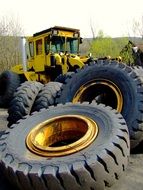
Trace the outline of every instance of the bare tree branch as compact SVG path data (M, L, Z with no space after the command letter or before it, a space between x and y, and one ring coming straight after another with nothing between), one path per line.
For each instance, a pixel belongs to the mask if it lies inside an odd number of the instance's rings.
M14 65L18 64L21 62L20 55L20 50L19 52L20 46L20 37L23 33L23 30L20 24L17 19L12 16L8 17L9 16L2 16L4 17L0 18L0 72L2 72L4 70L9 69Z

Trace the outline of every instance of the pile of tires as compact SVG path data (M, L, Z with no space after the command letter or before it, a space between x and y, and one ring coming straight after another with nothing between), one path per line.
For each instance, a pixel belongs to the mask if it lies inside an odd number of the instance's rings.
M38 111L43 108L47 108L51 105L54 105L55 103L55 99L58 92L61 89L62 83L56 82L50 82L44 85L39 82L33 81L27 81L23 83L17 89L15 93L14 94L13 98L10 103L10 105L8 109L8 119L7 117L8 123L8 127L10 127L19 120L23 118L24 116L29 115L33 112L36 111Z
M76 72L63 77L59 76L56 80L40 87L36 85L36 93L32 96L27 85L23 84L19 87L12 100L9 109L9 128L0 138L0 156L1 160L0 165L2 172L10 181L15 186L22 190L40 190L85 190L103 190L107 187L110 187L117 181L127 168L128 160L131 150L136 148L143 138L143 69L139 67L132 68L122 63L117 63L116 61L102 60L98 60L76 71ZM17 110L21 118L14 116Z

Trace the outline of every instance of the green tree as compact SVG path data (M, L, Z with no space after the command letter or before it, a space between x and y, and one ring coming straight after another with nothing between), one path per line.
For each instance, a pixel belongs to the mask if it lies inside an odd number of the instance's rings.
M94 57L99 58L101 58L109 56L112 58L115 58L119 56L120 54L121 49L128 43L128 38L115 38L115 39L110 37L106 37L101 29L98 33L97 37L93 40L91 44L90 51Z
M137 58L135 53L133 53L133 47L135 47L135 46L131 41L127 41L129 42L124 46L124 49L123 47L120 53L121 58L122 56L122 61L128 64L129 65L136 65L136 60L137 62L136 58Z

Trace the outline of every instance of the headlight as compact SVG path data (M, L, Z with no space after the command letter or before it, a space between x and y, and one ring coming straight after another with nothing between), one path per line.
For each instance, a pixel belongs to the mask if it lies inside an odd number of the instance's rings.
M73 37L77 37L76 38L80 35L78 33L74 33L73 36Z
M53 30L52 33L54 35L58 35L58 30Z

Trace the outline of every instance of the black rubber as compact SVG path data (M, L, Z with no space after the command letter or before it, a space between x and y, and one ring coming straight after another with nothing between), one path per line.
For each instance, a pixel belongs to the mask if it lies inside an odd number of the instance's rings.
M85 66L83 69L79 70L74 75L73 74L71 79L66 81L67 84L63 85L61 90L57 99L57 103L59 103L72 102L75 95L82 85L86 84L89 81L97 79L97 80L100 79L100 81L105 80L105 79L114 83L120 90L122 94L123 98L123 104L121 113L125 119L127 123L129 130L131 141L131 148L134 148L142 141L143 137L143 85L143 81L140 75L136 72L130 67L126 65L121 63L117 63L116 61L107 61L100 60L102 61L97 61L93 64L89 66ZM93 94L89 94L88 97L89 98L93 97ZM86 98L85 101L89 101Z
M18 87L16 91L8 109L8 114L9 114L7 119L8 121L8 127L12 127L10 126L18 121L18 120L31 113L31 110L34 102L37 95L41 89L43 85L41 83L34 81L27 81L23 83L22 83L20 87Z
M107 186L109 187L118 180L125 170L127 166L129 153L130 150L128 130L125 121L121 115L109 107L100 104L100 105L84 103L85 104L72 104L60 105L36 112L32 115L21 121L20 123L13 125L13 129L7 130L5 135L0 136L0 159L1 157L0 167L11 183L15 184L21 190L68 190L102 190ZM25 139L30 131L34 127L38 124L52 118L63 115L73 115L73 114L85 116L95 121L98 126L99 130L97 137L89 146L77 152L70 155L59 157L43 157L29 151L25 143Z
M70 78L71 78L72 74L74 74L74 72L67 72L67 73L63 75L63 74L58 75L56 79L55 78L55 82L59 82L65 84L65 81Z
M2 174L2 170L0 167L0 190L9 190L13 189L18 190L17 188L11 186L11 185L4 175ZM1 130L3 131L0 131L0 137L2 137L2 135L5 135L5 130Z
M8 107L11 100L15 91L20 84L20 79L19 75L11 71L4 71L0 76L0 107L4 107L6 108Z
M56 82L48 82L50 83L44 84L46 85L42 87L44 88L42 88L37 96L32 109L32 112L37 111L41 110L39 109L47 108L51 105L56 105L55 102L55 100L57 96L57 94L60 90L62 86L62 83Z

